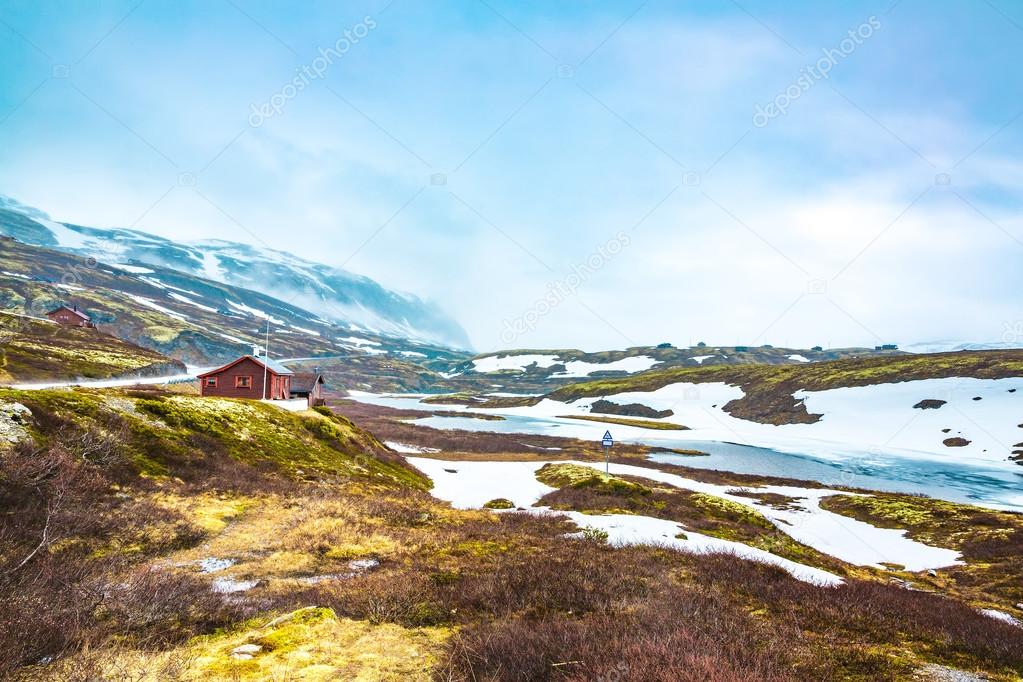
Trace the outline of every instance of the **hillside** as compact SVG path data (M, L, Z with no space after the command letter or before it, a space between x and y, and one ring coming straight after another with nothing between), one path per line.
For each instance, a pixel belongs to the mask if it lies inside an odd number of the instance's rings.
M63 327L43 319L25 317L0 312L0 384L58 380L99 379L135 376L154 376L181 373L186 369L184 364L151 350L127 342L96 329Z
M321 318L350 331L413 339L422 344L466 348L470 344L463 329L436 306L423 301L413 295L388 290L371 279L271 249L218 240L184 243L133 230L88 227L54 221L41 211L0 195L0 235L8 235L28 244L56 249L113 264L155 267L260 293L268 297L289 301Z
M5 239L0 250L0 310L39 316L58 304L74 302L87 311L101 330L141 346L192 365L211 365L230 360L263 343L267 317L272 325L271 351L274 357L317 357L316 366L341 368L334 377L336 391L370 382L380 390L420 390L424 380L419 375L438 380L443 379L418 363L440 362L444 366L468 355L448 348L363 332L352 332L303 309L262 294L162 268L118 266Z
M863 348L800 349L769 346L712 346L702 343L688 347L677 347L668 343L597 352L585 352L574 349L520 349L491 352L448 362L446 367L434 362L430 368L444 374L443 387L466 392L504 390L520 393L548 392L554 388L582 380L633 375L647 370L756 365L793 365L865 357L891 357L905 355L897 349L886 350Z

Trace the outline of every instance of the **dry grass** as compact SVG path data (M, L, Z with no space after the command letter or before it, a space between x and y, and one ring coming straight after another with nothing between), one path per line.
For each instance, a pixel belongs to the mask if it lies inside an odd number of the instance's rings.
M851 578L843 588L825 589L799 582L780 569L722 555L695 556L653 547L610 548L597 537L569 538L575 526L556 515L455 510L417 489L380 485L372 479L300 480L221 456L226 442L209 435L207 456L192 451L187 477L141 477L111 439L72 428L58 417L35 424L51 442L6 455L0 474L0 505L11 512L0 519L0 676L6 679L331 679L569 680L904 680L926 662L979 670L1004 681L1023 671L1023 631L952 599ZM664 501L661 512L735 533L769 531L757 519L731 517L733 510L713 508L696 496L670 495L647 481L625 480L623 486L601 479L596 484L559 491L570 505L640 505ZM221 578L255 581L249 590L223 595L210 588ZM232 649L247 642L263 647L250 659L231 658ZM214 558L234 562L204 574L197 561ZM273 622L274 617L309 608L293 619ZM83 399L81 410L101 408ZM46 550L30 554L44 537Z

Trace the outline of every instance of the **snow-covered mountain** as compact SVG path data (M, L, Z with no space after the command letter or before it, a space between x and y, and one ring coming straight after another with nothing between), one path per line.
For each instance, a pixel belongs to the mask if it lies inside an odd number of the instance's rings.
M97 228L53 221L45 212L0 195L0 234L14 237L25 243L57 249L115 264L143 264L163 267L270 295L357 331L362 331L442 344L458 348L469 348L469 339L461 326L438 307L413 295L389 290L369 278L300 258L285 252L220 240L178 242L130 229Z
M914 343L900 347L907 352L917 354L985 350L1007 350L1023 348L1023 330L1012 336L1018 336L1018 340L1013 341L987 342L968 342L953 340L946 340Z

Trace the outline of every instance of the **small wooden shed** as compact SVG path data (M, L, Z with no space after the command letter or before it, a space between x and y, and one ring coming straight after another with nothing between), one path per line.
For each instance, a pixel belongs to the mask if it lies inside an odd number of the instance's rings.
M290 395L291 399L306 398L309 408L325 404L323 393L325 382L322 375L318 373L297 373L293 375L291 384Z
M290 398L291 384L294 373L282 365L266 358L246 355L224 366L199 375L200 391L201 396L210 396L257 399L284 400ZM266 380L266 390L264 393L264 376Z
M93 327L90 317L78 309L78 305L70 306L62 305L57 308L46 313L47 317L51 320L63 326L88 327Z

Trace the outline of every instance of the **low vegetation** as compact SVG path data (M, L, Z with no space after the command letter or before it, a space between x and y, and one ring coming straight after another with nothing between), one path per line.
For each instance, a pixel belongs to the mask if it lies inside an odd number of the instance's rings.
M860 497L840 496L824 498L822 508L858 519L879 527L906 530L908 536L926 544L951 548L960 551L964 564L939 569L932 574L915 576L914 580L921 587L948 594L956 594L977 606L998 608L1023 621L1023 583L1018 578L1023 575L1023 514L1005 512L929 498L880 493Z
M767 518L752 508L717 496L683 490L638 477L610 475L587 466L560 463L544 465L537 473L537 479L557 490L544 496L536 505L562 510L573 510L588 514L633 514L676 521L686 529L723 539L741 542L795 561L845 575L858 574L843 563L797 542L774 526Z
M271 406L144 391L7 391L0 391L0 401L28 406L27 437L0 453L0 678L18 681L346 679L359 680L713 680L909 680L924 666L934 664L983 673L993 680L1015 680L1023 671L1023 629L979 613L965 602L847 574L846 585L827 589L799 582L780 569L721 555L692 555L655 547L610 547L600 532L577 535L575 526L556 514L456 510L429 497L426 480L359 427L328 412L292 414ZM742 506L565 463L545 467L541 477L560 486L551 502L598 512L611 508L680 520L697 531L764 543L772 531L764 519Z

